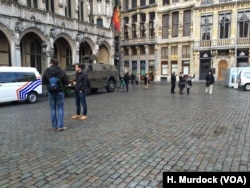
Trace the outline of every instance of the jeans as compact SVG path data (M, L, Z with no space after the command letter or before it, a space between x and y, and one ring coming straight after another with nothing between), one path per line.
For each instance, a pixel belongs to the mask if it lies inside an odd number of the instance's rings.
M87 108L86 97L86 93L84 92L78 92L76 93L75 93L76 109L76 114L79 115L81 114L81 104L83 108L83 115L85 115L86 117L87 113Z
M63 123L64 115L64 92L60 92L57 94L52 94L48 93L48 98L50 106L50 111L52 126L54 128L63 128L64 126L64 121Z

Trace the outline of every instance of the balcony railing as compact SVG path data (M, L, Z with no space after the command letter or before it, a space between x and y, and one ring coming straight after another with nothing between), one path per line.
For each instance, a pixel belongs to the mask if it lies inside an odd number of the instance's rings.
M250 47L250 37L245 37L243 38L238 38L236 43L236 41L235 38L219 39L208 40L196 41L194 43L194 48L198 50L201 49L218 48L224 49L228 48L232 48L236 46L236 45L240 47Z

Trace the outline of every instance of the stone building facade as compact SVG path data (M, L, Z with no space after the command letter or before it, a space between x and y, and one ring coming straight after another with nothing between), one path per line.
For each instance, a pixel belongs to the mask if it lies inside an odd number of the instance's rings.
M137 75L142 79L145 73L150 73L152 79L159 81L169 79L172 72L196 75L195 80L204 80L208 70L212 69L217 80L224 80L226 71L230 67L236 67L249 66L250 38L250 0L122 0L121 22L122 30L120 37L121 43L121 71L125 72L129 71Z
M114 54L114 35L110 25L112 17L113 4L113 0L0 0L0 66L27 66L36 67L41 74L48 66L49 58L55 56L59 61L61 67L64 68L68 65L80 62L98 62L108 64L114 64L113 58Z

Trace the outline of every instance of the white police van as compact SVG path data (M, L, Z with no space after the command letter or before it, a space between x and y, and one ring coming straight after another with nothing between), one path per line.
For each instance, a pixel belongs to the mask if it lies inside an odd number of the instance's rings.
M42 94L42 83L41 76L37 70L36 68L30 67L1 67L0 65L0 103L4 102L19 101L26 101L29 103L35 103L37 100L39 95Z
M250 91L250 68L248 67L244 68L246 69L241 70L238 76L238 88L241 89L245 90L246 91Z

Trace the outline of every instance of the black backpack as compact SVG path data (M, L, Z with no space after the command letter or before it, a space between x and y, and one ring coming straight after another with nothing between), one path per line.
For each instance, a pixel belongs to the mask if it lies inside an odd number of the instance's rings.
M189 86L192 86L192 82L193 81L189 80L187 82Z

